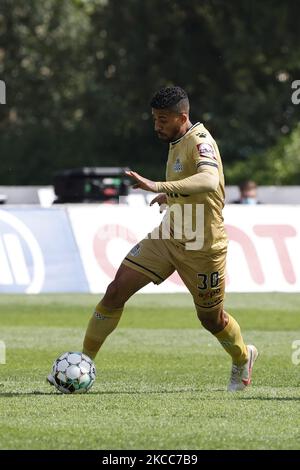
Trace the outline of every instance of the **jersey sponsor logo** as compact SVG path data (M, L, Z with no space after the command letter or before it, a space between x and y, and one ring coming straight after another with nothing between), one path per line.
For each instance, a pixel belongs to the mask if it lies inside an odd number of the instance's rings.
M212 146L208 143L199 143L201 144L197 144L197 149L199 153L200 156L205 157L212 158L216 161L216 157L215 152Z
M219 294L220 294L221 290L222 289L219 288L215 289L209 290L203 293L204 292L200 292L198 295L200 298L205 299L210 299L214 297Z
M181 159L177 158L173 166L173 168L174 172L178 173L183 171L183 165L180 160Z
M207 134L204 132L199 132L201 133L197 133L196 136L203 138L207 137Z

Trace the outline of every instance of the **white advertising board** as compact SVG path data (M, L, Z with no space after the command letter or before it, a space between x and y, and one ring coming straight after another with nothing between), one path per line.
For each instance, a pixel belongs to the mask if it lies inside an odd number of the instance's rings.
M279 206L263 205L251 206L229 205L224 208L225 223L229 241L227 264L227 292L265 292L269 291L300 292L300 206ZM157 207L132 207L124 205L70 206L68 212L90 289L92 293L104 292L108 284L113 278L119 264L133 246L159 224L162 217ZM175 273L158 287L151 282L142 292L187 292L178 275Z

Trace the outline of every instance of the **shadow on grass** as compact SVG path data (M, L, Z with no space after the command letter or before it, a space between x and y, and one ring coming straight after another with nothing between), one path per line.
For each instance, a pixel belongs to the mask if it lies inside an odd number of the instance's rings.
M220 400L220 396L222 393L222 398L227 397L230 399L232 398L239 401L289 401L300 401L300 397L279 397L257 396L249 396L229 393L224 389L213 389L208 391L207 389L198 389L193 389L160 390L135 390L119 391L115 390L99 391L90 391L86 394L63 394L54 389L51 391L46 392L35 390L37 391L19 392L0 392L0 397L15 397L38 396L49 396L70 395L82 396L91 395L95 396L116 395L152 395L167 394L165 395L174 394L198 393L202 394L205 393L216 394L205 397L201 396L201 399L208 401Z
M240 397L236 397L240 400L248 400L268 401L300 401L300 397L274 397L256 396L249 397L245 396L238 396Z
M174 394L191 393L195 393L204 392L204 390L198 389L193 389L185 390L187 389L169 390L137 390L119 391L115 390L107 391L90 391L86 394L82 393L72 394L63 394L55 390L48 392L37 391L23 392L0 392L0 398L3 397L31 396L52 395L50 396L69 395L74 395L78 396L87 395L97 395L101 396L106 395L137 395L160 394Z
M31 392L0 392L0 398L3 397L12 397L23 396L46 395L55 395L56 393L55 391L49 392L33 391Z

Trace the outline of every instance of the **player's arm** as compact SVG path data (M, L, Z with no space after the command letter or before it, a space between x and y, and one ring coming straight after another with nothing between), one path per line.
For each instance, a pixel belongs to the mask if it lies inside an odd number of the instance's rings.
M156 182L153 181L143 177L141 175L136 172L130 170L125 172L126 175L129 176L135 180L135 184L133 186L134 190L139 188L147 191L156 192L160 192L156 190Z
M156 190L159 192L164 192L166 193L171 192L190 195L199 193L216 191L219 185L219 175L217 157L213 144L209 141L205 139L195 139L191 140L189 151L191 159L194 165L195 173L191 176L180 180L169 182L160 182L156 183Z
M219 184L219 177L218 164L215 156L213 147L210 143L204 142L192 142L191 153L191 157L195 166L195 174L189 177L174 181L156 182L147 179L132 170L124 172L135 180L134 188L139 188L158 193L170 193L193 194L216 191Z
M219 181L218 165L212 162L204 163L204 161L198 163L197 169L197 173L189 177L180 180L169 182L155 182L147 179L135 172L131 171L125 173L135 179L136 183L132 186L136 189L139 188L152 192L165 193L172 192L190 194L215 191L218 187Z

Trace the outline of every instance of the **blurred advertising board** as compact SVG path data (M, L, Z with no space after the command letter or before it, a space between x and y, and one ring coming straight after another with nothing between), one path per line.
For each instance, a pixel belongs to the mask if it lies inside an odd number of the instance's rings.
M112 280L121 261L137 242L158 226L162 217L158 210L157 205L152 207L109 204L80 205L58 206L54 208L11 207L0 210L0 293L79 292L88 292L97 293L104 292L107 286ZM224 214L229 241L227 264L227 292L300 292L300 206L258 205L254 206L227 205L224 210ZM151 282L141 292L155 292L159 293L186 292L186 288L176 272L158 287Z
M66 211L58 208L27 208L9 208L0 210L0 293L23 293L34 294L42 292L88 292L89 288L79 254Z
M115 205L106 204L94 206L69 206L68 212L87 278L92 293L103 292L108 284L113 278L120 263L133 246L159 224L162 217L157 207L150 207L146 206L133 208L127 205ZM186 288L176 272L162 284L158 286L151 283L144 288L141 292L186 292Z
M290 292L300 292L300 206L258 205L254 206L234 205L227 205L223 211L229 240L227 263L227 292L269 292L273 291ZM157 207L131 207L124 205L98 205L97 207L89 206L72 206L68 209L71 222L91 292L103 292L108 284L113 278L117 268L124 257L133 246L159 223L162 217ZM143 289L143 292L187 292L178 275L174 273L170 278L158 286L151 283Z

